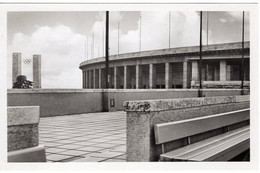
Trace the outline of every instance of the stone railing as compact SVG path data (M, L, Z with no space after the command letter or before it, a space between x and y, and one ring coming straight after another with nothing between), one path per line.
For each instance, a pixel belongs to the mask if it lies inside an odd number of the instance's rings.
M202 87L205 88L210 88L214 89L213 88L217 89L220 88L225 89L223 88L228 89L240 89L241 87L241 83L243 82L239 81L202 81ZM243 87L244 87L246 93L249 93L250 85L250 81L244 81ZM191 81L191 86L194 90L194 88L199 88L199 81Z
M39 106L27 106L25 107L8 107L7 110L8 119L7 123L8 127L8 162L46 162L45 147L39 145L38 129L39 119Z
M158 100L128 101L124 102L124 108L127 113L127 161L158 161L159 156L162 152L160 146L155 145L154 129L154 125L157 124L176 121L217 114L242 109L249 108L250 104L250 100L249 95L244 95L242 96L224 96L214 97L192 98L169 99L165 100Z

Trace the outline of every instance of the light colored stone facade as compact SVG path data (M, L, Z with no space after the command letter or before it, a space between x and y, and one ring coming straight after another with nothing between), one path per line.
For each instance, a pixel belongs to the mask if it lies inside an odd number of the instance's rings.
M165 49L130 53L115 55L109 57L109 88L120 89L151 89L155 88L159 89L184 88L197 88L199 81L199 71L201 68L201 78L204 84L202 88L218 88L227 87L224 85L219 85L221 81L232 81L228 87L229 88L239 88L241 83L240 79L241 63L241 43L235 43L217 44L213 45L203 46L202 61L202 67L199 66L199 46ZM105 71L105 58L102 57L82 62L79 67L83 72L83 88L103 88L106 86L100 85L106 78L104 73ZM244 67L246 88L249 88L249 55L250 43L245 41L244 57L245 63ZM96 78L97 74L98 75L103 77ZM100 72L94 74L95 70ZM205 85L210 81L210 85ZM85 79L86 75L89 80ZM98 82L94 80L99 80Z

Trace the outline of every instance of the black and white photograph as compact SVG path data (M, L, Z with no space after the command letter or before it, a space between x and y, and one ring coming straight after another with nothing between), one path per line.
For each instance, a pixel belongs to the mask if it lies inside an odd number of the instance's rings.
M1 84L5 100L1 110L1 125L3 129L1 137L1 158L4 169L43 169L57 166L62 169L73 167L80 167L84 170L88 164L95 166L111 164L118 169L138 163L148 164L151 169L204 169L257 170L258 164L258 91L258 9L257 4L172 4L109 4L104 3L90 4L51 4L14 4L1 4L1 51L1 59L5 84Z

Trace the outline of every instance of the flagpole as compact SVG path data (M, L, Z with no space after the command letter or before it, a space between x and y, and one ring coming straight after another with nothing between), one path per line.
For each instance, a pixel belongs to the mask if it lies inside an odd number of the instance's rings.
M201 69L202 65L202 11L200 11L200 44L199 48L200 46L199 57L200 57L199 62L199 84L198 97L202 97L202 89L201 91L202 87L202 73Z
M108 82L109 78L109 72L108 74L109 70L109 11L106 11L106 41L105 39L106 43L105 45L106 47L105 55L106 61L106 67L105 71L106 77L106 89L110 88L109 87L109 80Z
M242 19L242 50L241 55L242 53L241 64L241 95L244 95L244 90L243 92L244 84L244 12L243 10Z
M208 26L209 20L208 19L209 15L208 11L207 13L207 46L208 44L208 27L209 25Z
M95 54L94 49L95 51L94 38L94 31L92 35L93 37L92 36L93 41L92 39L93 50L93 58L92 56L93 60L95 55L94 54Z
M169 50L171 46L170 44L172 43L170 43L171 39L171 33L170 35L171 31L171 11L169 11Z
M86 55L86 38L85 40L84 44L85 42L84 47L84 52L85 60L87 60Z
M86 58L88 61L88 35L87 38L87 43L86 56L87 54Z
M140 13L140 30L139 43L139 50L141 53L141 18L142 20L141 15Z
M118 56L119 54L119 21L118 23Z

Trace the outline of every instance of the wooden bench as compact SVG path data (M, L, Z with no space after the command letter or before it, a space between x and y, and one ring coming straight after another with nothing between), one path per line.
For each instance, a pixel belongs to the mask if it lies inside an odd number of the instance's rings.
M160 124L155 125L155 144L161 144L162 148L162 153L160 156L160 161L227 161L244 152L250 149L250 135L249 120L250 108L241 110L224 113L191 119L183 120L179 121ZM197 135L214 130L221 128L226 130L222 133L217 135L194 143L191 142L191 138ZM165 143L166 143L181 139L187 140L187 145L165 153ZM247 125L231 130L228 129L234 124L240 123L241 122L248 122Z

